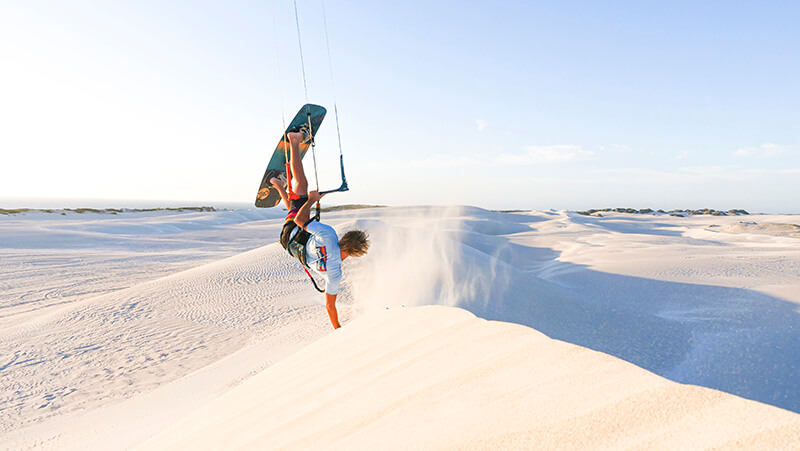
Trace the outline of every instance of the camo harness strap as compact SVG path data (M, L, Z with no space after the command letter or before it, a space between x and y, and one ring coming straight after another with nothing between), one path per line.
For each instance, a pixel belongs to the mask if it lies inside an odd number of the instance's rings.
M325 290L320 288L308 270L307 254L306 254L305 249L311 234L302 228L298 228L297 231L287 244L286 249L291 256L298 259L303 266L303 268L317 291L324 293Z

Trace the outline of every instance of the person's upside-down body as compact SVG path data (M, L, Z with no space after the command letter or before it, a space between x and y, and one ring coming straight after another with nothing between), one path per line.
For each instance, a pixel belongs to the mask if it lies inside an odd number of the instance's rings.
M281 245L306 266L324 278L326 282L326 308L334 329L341 327L338 318L338 313L335 305L342 276L341 262L348 257L358 257L366 254L369 246L368 235L362 230L350 230L339 239L334 228L311 219L311 207L323 196L316 191L308 191L308 181L305 174L300 153L300 146L308 137L305 129L298 132L287 133L291 150L287 173L288 179L288 187L279 178L273 178L269 181L278 191L289 212L282 230L280 238Z

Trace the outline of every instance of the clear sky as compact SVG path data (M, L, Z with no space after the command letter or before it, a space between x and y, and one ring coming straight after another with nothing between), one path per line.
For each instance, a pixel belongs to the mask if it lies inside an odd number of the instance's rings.
M361 203L394 205L467 204L496 209L634 207L639 208L743 208L759 212L800 213L800 1L551 1L487 2L437 1L372 2L328 1L325 6L333 71L329 70L321 1L297 0L309 100L330 109L316 141L321 188L338 187L338 149L333 103L335 93L350 192L330 195L328 204ZM77 198L182 200L196 203L253 202L263 171L282 131L282 114L289 120L305 101L293 1L88 1L0 0L0 198Z

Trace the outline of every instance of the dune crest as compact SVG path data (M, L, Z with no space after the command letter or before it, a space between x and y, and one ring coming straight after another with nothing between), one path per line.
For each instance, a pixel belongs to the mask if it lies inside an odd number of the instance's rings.
M340 449L523 448L605 447L744 448L787 449L800 447L800 415L715 390L672 382L614 357L552 339L528 327L479 319L465 310L448 307L430 306L386 310L367 314L258 375L137 448L142 450L175 449L269 448L314 449L329 447Z

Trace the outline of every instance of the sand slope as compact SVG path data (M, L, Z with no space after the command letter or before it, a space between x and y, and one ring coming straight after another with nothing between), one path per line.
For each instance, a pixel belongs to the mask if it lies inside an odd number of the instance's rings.
M345 363L318 373L316 348L310 348L309 378L323 394L317 374L328 374L334 385L353 392L330 396L348 409L334 430L352 428L384 413L408 430L468 430L464 443L493 445L505 435L524 439L533 425L518 426L516 416L537 421L531 433L580 441L590 430L593 440L626 441L631 417L615 413L616 397L607 405L593 398L596 391L615 393L617 384L626 390L619 402L637 408L641 424L685 421L681 403L661 394L640 397L660 375L674 382L702 386L800 413L800 250L798 238L770 232L775 224L799 224L800 216L750 216L747 222L765 225L770 230L740 229L741 217L677 217L617 214L589 217L565 211L499 213L471 207L398 207L327 213L324 219L341 231L354 227L367 227L374 245L367 257L347 260L339 305L344 331L332 333L320 294L315 292L297 264L274 241L284 220L278 211L93 215L36 215L0 218L0 442L2 449L127 449L142 442L321 337L339 344L329 358L348 357L366 368L364 372ZM455 420L442 413L424 425L407 426L413 417L433 418L411 409L406 397L436 414L471 377L446 372L451 366L470 376L479 368L492 380L516 380L498 359L531 358L527 372L542 377L516 389L530 403L519 406L513 394L489 392L486 403L466 404ZM536 339L536 353L523 346L527 341L500 331L496 337L472 329L468 320L430 313L432 325L392 319L388 324L370 313L435 304L462 308L480 318L508 322ZM542 335L606 354L574 374L558 366L565 357L536 357L553 342ZM434 370L407 387L392 379L390 391L403 398L362 397L348 377L374 382L393 376L387 369L396 368L405 383L417 376L404 371L417 361ZM615 357L651 372L641 380L611 371L600 389L577 375L603 373ZM309 381L286 393L296 406L267 405L272 409L317 410L319 402L305 392ZM291 424L280 426L286 444L312 439ZM731 412L724 408L700 411L724 425ZM426 359L438 348L445 350L442 369ZM769 415L752 417L781 430L783 422ZM396 322L406 335L383 336ZM452 341L472 343L460 352L450 347ZM371 352L376 365L361 360L361 352ZM357 343L342 339L361 329ZM393 354L394 342L409 354ZM429 343L425 351L408 340ZM403 404L396 418L387 412ZM566 433L561 420L573 425ZM556 384L562 376L573 383Z
M732 447L774 449L797 449L800 445L800 415L711 389L674 383L613 357L552 339L528 327L479 319L464 310L434 306L394 309L368 314L261 373L137 449L233 449L238 448L347 449L514 448L543 449L583 447L600 448L689 448Z
M741 217L676 217L653 215L610 214L599 218L563 211L500 213L467 207L446 209L398 209L364 214L355 222L369 228L375 244L368 256L352 264L353 292L358 305L369 308L439 304L463 308L482 318L524 324L551 337L613 355L673 381L710 387L800 413L800 267L800 247L796 238L721 231L741 221ZM752 216L748 220L769 223L800 223L797 216Z
M124 214L117 217L95 215L82 219L43 216L35 219L5 218L2 224L18 247L32 248L18 254L25 266L4 259L0 286L5 304L0 310L0 438L1 449L122 449L140 441L252 375L329 332L329 323L320 299L298 267L271 238L277 235L283 219L245 222L234 211L202 214ZM239 249L236 255L162 277L165 271L152 256L172 259L179 268ZM46 299L38 293L76 284L76 293ZM75 242L90 249L82 252L62 244L61 235L67 235L75 230ZM25 302L25 293L33 300L26 312L18 312ZM101 295L80 288L92 283ZM34 246L43 246L41 253L30 254ZM58 253L74 252L71 258L61 258ZM36 225L50 230L36 231ZM241 247L258 249L242 252ZM180 227L189 231L171 232ZM112 240L112 231L121 234Z

